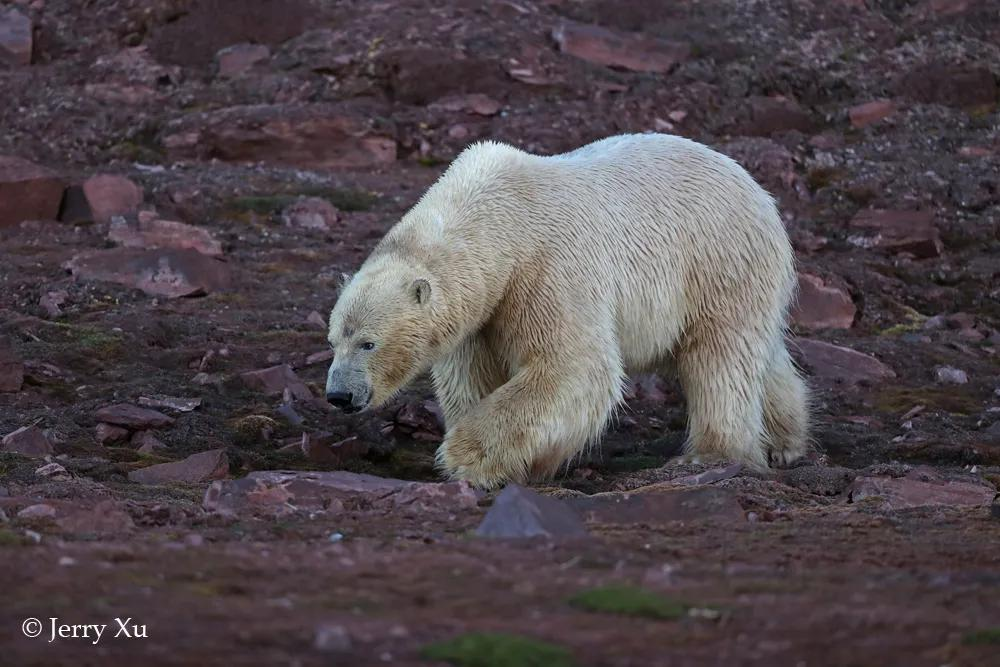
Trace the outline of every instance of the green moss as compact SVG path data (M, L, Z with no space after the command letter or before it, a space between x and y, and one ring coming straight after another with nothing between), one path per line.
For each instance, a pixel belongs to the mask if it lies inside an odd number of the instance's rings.
M93 357L103 360L108 360L117 358L122 354L124 339L119 333L107 333L93 327L77 327L76 338L77 344Z
M1000 627L994 627L981 629L966 633L963 637L962 643L968 645L1000 645Z
M683 603L663 597L635 587L624 585L615 585L596 588L578 593L569 599L570 605L589 611L658 619L676 619L684 617L690 607Z
M534 639L501 633L472 633L426 646L421 651L422 657L429 660L437 660L461 667L570 667L573 663L571 654L566 648Z
M265 196L248 196L235 198L229 202L227 208L234 211L241 212L250 212L262 215L269 215L277 213L290 204L295 201L296 197L289 195L267 195Z
M613 457L607 462L606 469L610 472L633 472L646 469L659 467L665 463L664 457L642 454L629 455Z
M372 209L378 202L380 198L378 194L367 190L347 188L307 188L300 191L302 196L319 197L325 199L342 211L348 212L365 211Z
M223 205L224 210L236 215L250 213L266 216L275 215L301 197L317 197L327 200L338 209L345 212L368 211L379 202L379 195L371 191L349 188L311 187L264 195L241 196L230 200Z
M4 528L0 528L0 547L12 547L21 546L26 543L24 538L19 534L9 529Z

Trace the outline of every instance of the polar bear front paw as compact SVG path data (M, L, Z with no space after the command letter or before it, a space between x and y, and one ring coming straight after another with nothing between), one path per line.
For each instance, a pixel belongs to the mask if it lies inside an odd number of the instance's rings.
M450 434L439 448L436 457L438 468L449 478L455 480L464 480L476 487L487 490L495 489L509 482L525 483L526 476L514 462L497 455L497 451L488 449L481 440L456 431Z

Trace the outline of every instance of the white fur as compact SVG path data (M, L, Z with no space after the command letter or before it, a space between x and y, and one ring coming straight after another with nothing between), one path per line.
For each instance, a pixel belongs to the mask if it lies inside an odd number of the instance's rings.
M441 340L429 360L448 429L438 460L447 473L487 486L549 474L601 434L621 400L624 377L640 371L677 369L689 408L689 449L693 454L739 460L763 468L771 457L784 463L802 454L806 436L806 388L791 362L782 339L795 284L792 249L772 198L734 161L686 138L650 134L611 137L562 155L541 158L492 141L469 147L384 240L390 257L426 273L433 288L433 328Z

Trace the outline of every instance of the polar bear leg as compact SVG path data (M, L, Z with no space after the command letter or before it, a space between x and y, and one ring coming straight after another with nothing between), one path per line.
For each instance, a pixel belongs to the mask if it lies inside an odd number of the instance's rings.
M805 383L795 367L785 346L782 341L777 347L772 363L765 380L764 424L770 449L770 458L773 465L786 465L801 457L807 449L808 437L808 391Z
M568 459L581 451L587 442L597 437L621 400L622 392L621 368L610 360L598 361L585 355L576 359L537 360L517 372L510 380L484 399L449 429L437 455L439 467L452 478L464 479L481 488L493 488L509 481L524 483L535 477L551 476ZM587 370L578 366L589 358Z
M481 400L502 385L507 379L503 366L480 335L472 335L446 356L433 365L432 374L437 398L444 414L446 427L450 428L479 404Z
M690 458L701 460L722 459L742 462L760 469L767 467L767 454L764 442L764 413L765 377L772 348L757 334L717 326L691 336L678 355L678 369L688 408L688 440L685 448Z

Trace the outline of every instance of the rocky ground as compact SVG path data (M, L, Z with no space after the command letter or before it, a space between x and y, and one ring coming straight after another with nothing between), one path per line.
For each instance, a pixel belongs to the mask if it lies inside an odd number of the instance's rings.
M0 3L0 444L0 641L5 664L570 665L987 665L1000 651L1000 512L993 500L1000 481L1000 118L1000 16L991 0L785 0L458 2L295 0L22 0ZM800 260L800 302L793 319L794 348L815 392L815 449L806 462L771 475L669 463L684 437L684 400L673 378L637 377L628 403L600 449L545 487L486 496L462 484L437 482L431 457L442 436L438 412L425 380L376 413L345 417L320 400L327 356L323 330L339 274L352 268L466 144L492 137L541 153L560 152L611 133L669 131L710 144L739 160L778 198ZM71 628L49 641L60 625L109 624L101 640ZM21 633L27 618L43 621L38 639Z

